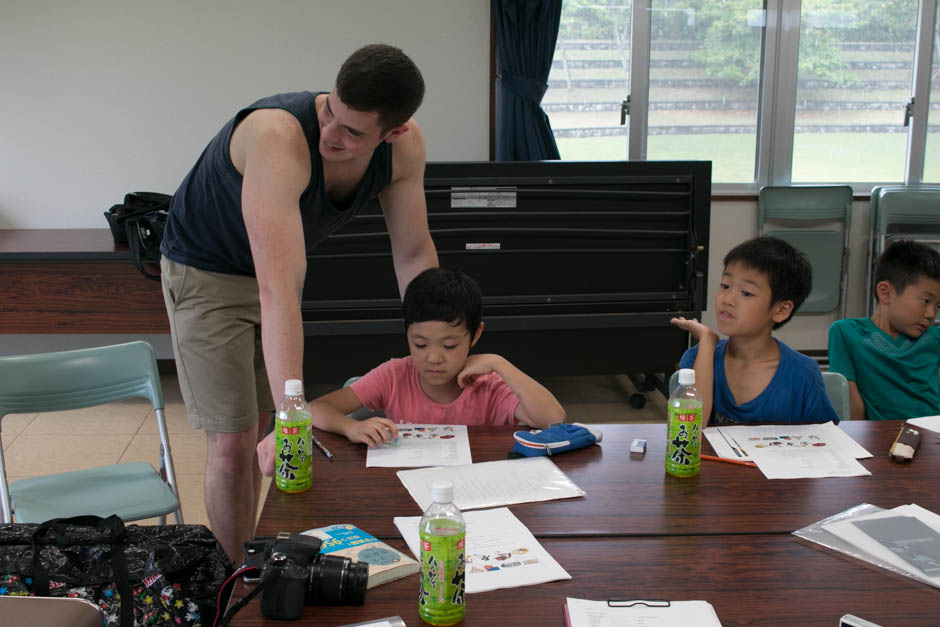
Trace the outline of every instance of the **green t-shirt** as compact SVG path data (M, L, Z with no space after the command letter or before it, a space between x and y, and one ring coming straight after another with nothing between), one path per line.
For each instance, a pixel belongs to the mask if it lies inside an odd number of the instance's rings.
M854 381L865 404L866 418L876 420L901 419L940 414L940 380L937 375L940 364L940 327L931 327L919 338L915 340L903 335L893 338L875 325L870 318L855 318L836 321L830 326L828 353L830 371L842 373L849 381Z

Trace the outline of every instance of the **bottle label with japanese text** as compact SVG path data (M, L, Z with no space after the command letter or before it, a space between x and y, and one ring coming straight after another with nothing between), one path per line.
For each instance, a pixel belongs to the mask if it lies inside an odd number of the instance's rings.
M311 424L310 420L303 417L299 420L276 420L275 425L275 482L278 489L285 492L301 492L312 488L312 451Z
M667 434L665 469L668 474L680 477L685 477L697 475L700 469L701 457L701 437L702 409L701 405L686 407L677 407L670 405L668 409Z
M462 620L465 612L465 530L450 527L453 521L431 521L432 533L420 531L420 549L421 573L419 595L419 616L426 623L437 626L452 625Z

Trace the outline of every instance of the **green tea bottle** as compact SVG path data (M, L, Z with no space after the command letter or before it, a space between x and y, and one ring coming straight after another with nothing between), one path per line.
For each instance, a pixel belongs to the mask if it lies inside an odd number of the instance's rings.
M698 474L701 461L701 438L703 402L695 387L695 371L691 369L680 369L678 377L678 385L672 392L667 404L667 436L665 462L665 469L668 474L679 477L690 477Z
M275 424L275 482L278 489L285 492L293 493L305 491L312 487L312 424L311 415L303 396L303 382L296 379L290 379L285 382L285 395L277 410Z
M426 510L419 524L421 573L418 606L419 617L426 623L438 626L452 625L461 621L465 613L465 545L466 527L460 511L453 502L453 484L449 481L435 481L431 488L433 502Z

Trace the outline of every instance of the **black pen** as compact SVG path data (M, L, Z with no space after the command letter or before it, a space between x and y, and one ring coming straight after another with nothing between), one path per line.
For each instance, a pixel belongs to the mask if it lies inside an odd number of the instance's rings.
M311 433L311 438L313 442L317 447L331 462L334 461L334 457L332 453L320 442L316 436Z

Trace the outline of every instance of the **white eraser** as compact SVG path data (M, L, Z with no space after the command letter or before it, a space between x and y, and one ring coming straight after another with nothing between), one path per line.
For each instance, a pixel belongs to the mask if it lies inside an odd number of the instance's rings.
M643 439L634 438L632 442L630 448L630 452L633 453L645 454L647 441Z

